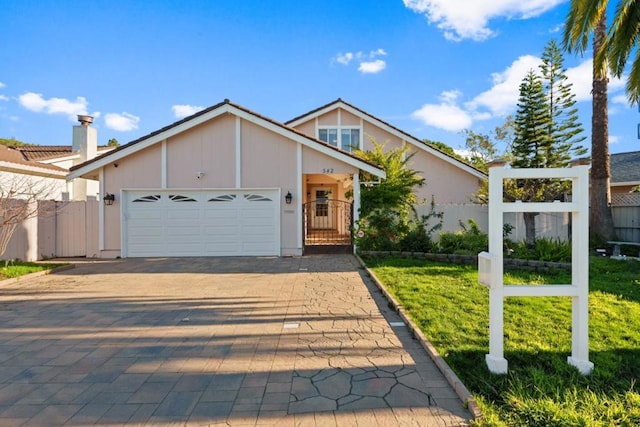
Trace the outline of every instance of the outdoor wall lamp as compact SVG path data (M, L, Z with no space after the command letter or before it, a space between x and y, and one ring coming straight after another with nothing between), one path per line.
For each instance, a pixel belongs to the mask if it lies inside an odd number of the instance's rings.
M104 203L106 206L110 206L114 204L115 198L114 194L108 193L107 192L103 198Z
M290 191L285 195L285 200L286 204L291 204L292 200L292 195Z

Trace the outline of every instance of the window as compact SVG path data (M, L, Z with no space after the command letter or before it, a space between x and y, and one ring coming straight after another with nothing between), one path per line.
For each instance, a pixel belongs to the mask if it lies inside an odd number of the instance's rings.
M318 129L318 138L323 141L328 143L333 146L340 148L345 151L350 152L357 148L360 148L360 128L348 127L326 127Z
M346 151L352 152L354 149L358 149L360 146L360 129L348 128L347 129L343 128L341 131L341 139L342 149Z
M326 128L324 129L319 129L319 139L330 144L338 148L337 129L335 128Z

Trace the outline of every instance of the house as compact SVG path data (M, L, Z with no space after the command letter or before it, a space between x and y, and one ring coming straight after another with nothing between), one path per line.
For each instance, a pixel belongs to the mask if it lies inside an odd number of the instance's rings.
M102 200L109 194L114 194L113 205L103 205L99 212L99 236L100 256L109 257L255 255L300 255L303 250L303 233L311 239L313 230L329 231L337 242L349 236L353 216L346 195L351 190L356 206L359 200L359 172L363 170L382 179L385 175L379 167L294 129L226 100L225 101L120 147L106 154L72 168L68 178L85 178L99 180ZM329 196L334 201L340 208L330 209Z
M44 146L32 145L10 146L0 146L0 171L3 175L0 179L5 189L12 185L16 187L29 187L36 185L42 188L41 194L43 199L62 200L86 200L87 196L96 198L100 187L96 181L89 181L82 178L67 182L66 176L71 166L88 160L99 154L111 151L114 147L103 146L97 147L97 133L95 129L90 127L91 119L87 116L78 116L81 124L73 128L73 145L59 146Z
M354 147L365 151L373 148L371 137L378 143L385 143L385 148L392 149L407 143L412 151L416 152L409 165L413 169L420 172L427 184L416 190L417 198L428 203L433 199L436 203L457 204L469 203L478 191L479 183L487 178L486 174L378 118L340 99L332 102L284 123L306 134L327 142L346 151L352 151Z
M611 177L610 181L611 193L629 193L635 187L640 186L640 151L633 152L610 154L610 163Z
M0 145L0 197L8 197L12 193L19 193L27 191L36 185L44 198L51 199L58 199L69 190L66 180L68 170L55 165L48 164L26 159L19 151L14 148Z
M255 256L290 256L328 249L351 250L351 229L358 217L360 172L364 171L378 179L386 177L383 170L351 153L351 144L367 149L366 134L397 147L405 140L419 153L413 158L417 169L424 171L429 182L423 197L435 196L450 201L468 201L467 196L476 191L484 174L351 105L339 100L283 124L224 99L224 101L72 168L67 179L85 178L99 181L101 205L99 209L99 257L212 256L250 255Z

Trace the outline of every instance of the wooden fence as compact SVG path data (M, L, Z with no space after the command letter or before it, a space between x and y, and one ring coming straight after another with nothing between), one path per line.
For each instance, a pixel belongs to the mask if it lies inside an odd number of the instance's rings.
M59 201L40 201L43 214L37 218L31 218L23 222L16 230L4 254L0 258L5 259L18 259L29 261L58 257L96 257L98 253L98 202L94 200L84 201L67 202Z
M620 193L612 195L612 214L617 240L640 243L640 193Z

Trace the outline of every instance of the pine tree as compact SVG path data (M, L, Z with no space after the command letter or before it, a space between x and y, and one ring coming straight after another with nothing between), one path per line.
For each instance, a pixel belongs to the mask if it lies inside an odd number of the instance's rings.
M549 133L554 143L554 149L548 153L548 167L566 167L572 159L585 155L588 150L579 144L587 138L583 134L584 130L579 120L575 97L571 90L572 84L568 82L564 61L561 51L553 40L545 47L540 68L550 116L551 120Z
M564 59L555 42L551 41L544 49L539 76L532 70L528 73L520 87L520 96L515 121L515 134L512 149L512 166L518 168L548 168L567 167L573 158L583 156L587 150L579 144L585 139L582 126L579 121L575 98L567 79L566 70L563 65ZM545 201L563 199L571 184L567 181L544 179L520 180L509 184L507 193L513 197L525 201ZM535 241L535 217L539 213L524 213L527 245L533 245Z
M513 168L538 168L549 167L549 154L553 149L553 140L551 136L552 121L541 77L531 69L521 83L518 107L514 120L514 139L511 149L513 158L512 163ZM526 201L544 201L545 183L541 180L525 179L505 184L506 192L511 198ZM535 218L539 213L525 212L524 216L526 239L526 243L531 246L535 244Z

